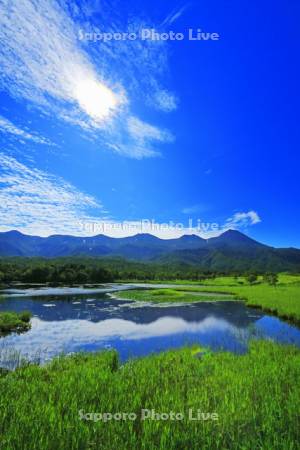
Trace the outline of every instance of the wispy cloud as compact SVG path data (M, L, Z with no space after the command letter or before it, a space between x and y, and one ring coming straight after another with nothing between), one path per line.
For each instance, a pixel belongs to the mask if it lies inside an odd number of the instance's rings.
M168 90L166 85L169 77L169 45L167 41L146 39L145 40L137 39L132 41L127 39L116 42L109 40L105 42L100 40L95 43L82 41L82 45L92 54L96 65L105 69L107 76L113 79L117 83L121 82L130 96L144 98L148 105L166 112L176 109L178 102L176 95ZM94 0L83 0L73 11L73 18L79 28L79 32L110 33L119 32L140 34L145 29L161 31L161 27L143 14L143 18L131 13L130 6L122 0L101 0L101 6L95 6ZM97 16L97 22L91 13L95 7ZM166 108L167 100L169 104Z
M139 159L146 157L155 157L161 155L157 148L157 144L162 143L173 143L174 137L170 131L149 124L134 116L130 116L120 123L118 131L113 130L111 138L110 148L117 153L133 157Z
M191 5L193 3L189 2L181 6L178 6L171 11L164 20L161 25L163 27L169 26L170 25L180 18L187 8L188 9Z
M78 234L80 221L92 220L91 211L98 211L105 217L105 212L102 205L93 197L81 192L72 185L57 177L51 175L43 171L28 167L13 158L0 153L0 164L1 168L0 177L0 206L1 230L5 231L13 228L30 234L47 235L55 233L71 233Z
M79 40L79 28L89 32L100 32L93 22L93 10L97 9L97 23L100 15L102 31L138 31L147 24L136 17L126 24L120 21L117 13L120 3L102 1L97 7L87 0L80 5L71 1L67 5L54 0L10 0L0 0L1 11L0 24L1 31L0 38L0 88L8 91L12 97L23 100L40 109L43 113L81 127L86 131L92 131L95 138L100 137L108 147L128 156L137 157L152 156L160 152L153 150L149 152L146 147L136 153L136 148L142 141L136 142L132 152L123 144L124 134L130 134L130 129L126 128L127 120L132 114L130 103L132 99L140 99L143 92L146 103L157 109L168 112L176 109L177 99L161 83L168 71L167 43L142 40L132 41L104 42L89 43Z
M186 219L179 223L173 220L170 220L163 223L158 222L153 219L146 219L126 221L121 222L116 220L100 220L84 222L80 223L84 235L93 235L100 233L115 237L123 237L140 233L149 233L163 239L177 238L186 235L194 234L206 239L218 236L226 231L233 229L243 231L247 230L251 226L255 225L261 221L257 213L250 211L245 213L238 213L222 222L207 222L200 220L194 220L190 218Z
M158 89L158 90L148 97L148 103L157 109L166 112L170 112L176 110L178 104L178 100L176 96L168 91L163 89Z
M1 222L0 231L7 231L11 229L17 229L25 233L45 236L53 234L71 234L79 236L93 235L101 233L115 237L119 237L148 232L161 238L175 238L185 234L197 234L202 237L207 238L215 236L231 228L242 230L261 221L256 211L240 212L236 213L219 225L217 230L212 230L209 223L203 224L197 230L197 222L192 224L188 221L181 224L177 224L171 221L168 226L146 219L122 222L109 217L107 212L99 201L92 196L80 191L74 186L61 178L40 170L28 166L18 161L14 158L0 153L0 212Z
M233 228L233 229L240 228L246 228L253 225L257 224L261 222L261 219L256 211L251 210L247 212L239 212L235 213L232 217L228 218L225 223L224 228L228 229Z
M92 124L103 117L90 109L84 102L84 96L91 94L99 96L100 110L103 115L103 108L107 105L107 114L120 103L119 93L115 93L105 85L98 75L86 54L81 50L77 44L76 32L72 21L55 0L11 0L8 4L5 0L1 0L2 12L0 20L2 49L0 53L0 59L3 75L0 81L3 89L8 89L12 96L25 99L43 108L59 111L69 106L64 112L74 116L85 113ZM101 98L104 98L105 105L101 105Z
M128 129L131 136L143 145L149 141L172 142L174 139L173 135L169 131L158 128L142 121L136 117L130 117L128 120Z
M36 133L30 133L16 126L10 121L4 117L0 115L0 132L4 133L5 134L9 134L14 136L18 139L22 141L24 140L28 140L34 142L38 144L48 145L50 146L54 145L51 141L44 137L39 135Z

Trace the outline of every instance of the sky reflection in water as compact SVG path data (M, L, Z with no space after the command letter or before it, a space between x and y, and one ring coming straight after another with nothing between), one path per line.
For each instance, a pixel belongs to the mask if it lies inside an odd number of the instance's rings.
M20 335L14 334L0 338L0 354L9 353L9 348L14 348L27 358L34 359L38 357L41 361L45 361L62 352L95 351L107 348L114 348L118 350L121 360L191 344L208 346L213 350L226 350L239 353L246 351L249 338L256 337L274 340L285 343L292 343L300 346L300 330L276 318L264 315L261 311L246 307L242 302L210 302L176 305L158 305L112 299L101 290L56 290L48 291L42 290L12 291L0 304L0 311L11 310L19 311L30 310L33 314L31 331Z

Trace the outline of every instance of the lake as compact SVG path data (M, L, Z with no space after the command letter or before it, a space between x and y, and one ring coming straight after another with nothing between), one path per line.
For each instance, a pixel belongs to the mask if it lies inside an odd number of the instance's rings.
M256 309L246 307L242 302L218 301L177 304L161 304L137 302L116 299L111 297L114 292L137 286L119 285L75 287L73 288L23 287L1 291L0 311L17 311L29 310L33 313L31 330L22 334L14 333L0 338L0 364L10 368L14 363L11 357L11 349L17 350L21 355L29 359L44 362L61 353L69 353L85 351L89 352L113 348L117 350L122 361L132 358L183 346L193 344L210 347L213 351L226 350L237 353L245 353L250 338L272 339L282 343L290 343L300 346L300 332L298 328Z

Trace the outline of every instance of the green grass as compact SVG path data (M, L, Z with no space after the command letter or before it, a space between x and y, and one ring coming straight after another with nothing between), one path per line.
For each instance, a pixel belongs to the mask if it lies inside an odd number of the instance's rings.
M230 293L234 294L236 298L245 300L246 305L249 306L262 308L264 311L269 312L282 318L292 321L296 323L300 323L300 285L291 283L283 284L274 287L263 283L251 286L228 287L224 286L213 286L209 288L201 287L193 287L192 290L199 292L207 292ZM186 292L188 288L178 288L182 289Z
M163 353L132 361L120 366L115 352L105 352L97 354L80 354L56 359L44 367L32 365L0 376L0 450L84 450L88 449L119 450L171 450L175 449L230 450L293 450L299 448L300 430L299 424L300 388L300 349L268 342L257 341L250 344L250 352L240 357L229 353L206 354L199 360L191 349ZM79 410L83 416L87 413L122 412L134 412L137 416L137 420L106 421L80 420ZM184 414L184 419L179 421L141 420L141 411L143 409L153 409L159 413L172 411ZM217 413L218 421L188 421L188 408L206 413Z
M120 291L113 295L119 298L139 301L164 303L175 302L197 302L221 300L231 300L233 296L225 296L219 295L213 296L209 294L198 292L192 288L190 292L184 287L182 292L181 288L177 289L164 288L160 289L132 290L124 291Z
M282 318L290 320L295 322L300 323L300 286L288 285L282 285L275 287L261 284L261 285L249 286L232 290L236 295L245 299L248 306L256 306L260 307L266 311L279 316Z
M204 351L202 357L198 359L197 354L201 349L195 347L153 355L120 365L117 354L113 351L94 354L78 354L68 357L60 357L45 366L27 365L12 372L0 371L0 450L107 450L171 450L175 449L216 450L295 450L299 448L300 434L299 420L300 398L300 350L292 346L282 345L266 341L252 341L247 354L240 356L229 353L212 353ZM117 293L118 297L147 301L168 302L228 300L228 297L210 297L206 292L231 293L236 298L243 298L248 305L257 306L285 318L300 322L300 277L281 275L279 286L273 287L262 282L249 287L244 279L221 277L215 280L209 280L209 285L177 286L173 289L130 290ZM97 416L90 416L95 420L81 420L79 411L83 414L128 412L136 414L137 420L109 421L105 423ZM175 421L141 420L141 409L153 409L158 413L173 411L184 415L183 420ZM188 421L188 409L218 414L218 421ZM0 325L1 316L14 313L0 313Z
M196 281L183 279L169 280L149 280L145 281L135 280L134 283L141 284L145 283L150 284L161 284L166 285L164 284L179 285L192 285L190 286L197 285L195 286L202 285L222 285L237 286L242 283L242 284L247 283L245 277L241 276L242 277L224 276L220 276L215 278L210 278L204 279L200 281ZM132 280L122 280L128 283L134 282Z
M234 277L219 277L214 280L209 280L210 285L196 284L189 286L185 283L179 284L179 281L174 288L170 289L165 288L144 290L123 291L117 294L118 297L136 300L155 301L177 301L184 302L189 301L228 300L228 297L205 297L205 293L232 294L233 298L245 301L246 305L261 308L265 311L296 323L300 323L300 276L281 274L279 277L279 284L276 286L271 286L265 283L259 278L257 284L249 285L243 277L235 279ZM196 297L196 293L203 293L203 297Z
M28 330L30 327L30 323L31 313L26 311L20 313L12 312L0 312L0 333L6 333L15 331L16 332L20 332Z
M219 276L215 278L209 278L199 281L195 281L182 279L174 280L158 280L146 281L147 284L160 284L185 285L192 285L200 286L198 285L207 286L233 286L248 285L248 283L245 276L240 276L236 277L232 276ZM300 285L300 275L281 273L277 275L279 279L279 284L293 284ZM258 276L258 282L263 282L263 276ZM136 280L135 283L146 283L138 280ZM133 281L129 280L125 281L129 283Z

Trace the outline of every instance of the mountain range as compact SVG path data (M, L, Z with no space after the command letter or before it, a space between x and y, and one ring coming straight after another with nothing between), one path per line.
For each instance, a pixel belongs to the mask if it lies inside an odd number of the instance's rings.
M138 234L134 236L121 238L114 238L103 235L99 235L91 237L79 237L64 235L55 235L44 237L26 235L18 231L0 232L0 257L34 257L53 258L79 256L102 257L120 257L125 259L146 262L152 262L164 264L188 265L197 266L202 269L209 269L221 271L236 270L287 271L285 270L300 271L300 250L293 248L276 248L265 245L256 241L236 230L228 230L219 236L208 239L204 239L196 235L185 235L176 239L161 239L149 234Z

